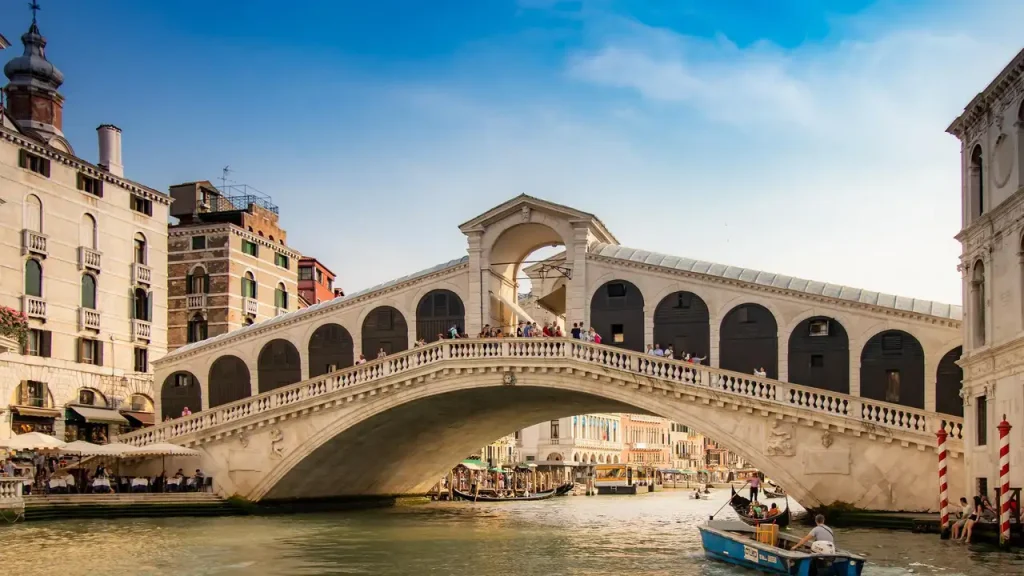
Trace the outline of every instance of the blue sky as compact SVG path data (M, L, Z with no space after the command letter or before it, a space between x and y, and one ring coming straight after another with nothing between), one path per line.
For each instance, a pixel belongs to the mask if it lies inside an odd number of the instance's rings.
M465 254L465 242L456 225L522 192L593 212L628 246L958 304L959 143L943 130L1021 47L1018 25L1024 15L1021 1L710 0L530 0L220 1L41 0L40 27L49 40L48 56L65 74L65 131L81 157L96 159L95 126L110 121L123 129L126 176L159 189L188 180L215 179L230 164L234 178L274 196L293 247L325 261L349 292ZM16 45L0 55L5 61L17 53L31 17L24 2L0 4L0 31Z

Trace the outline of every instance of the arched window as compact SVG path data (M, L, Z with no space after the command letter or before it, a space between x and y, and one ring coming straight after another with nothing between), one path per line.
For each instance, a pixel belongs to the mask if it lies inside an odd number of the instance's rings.
M31 194L26 197L24 211L24 225L26 229L35 232L42 233L43 211L41 201L37 196Z
M96 278L90 274L85 274L82 276L81 287L81 305L83 308L95 310L96 308Z
M973 334L973 343L975 347L981 347L986 345L986 320L985 279L985 268L983 262L979 260L975 263L972 271L971 290L971 314L972 318L971 323Z
M186 284L187 294L205 294L209 293L209 277L202 265L194 269L191 273L187 275Z
M98 391L88 388L81 388L79 391L78 404L89 406L107 407L108 405L106 398Z
M288 306L288 293L284 284L279 282L275 291L275 306L280 309L287 310Z
M154 412L154 404L152 399L144 394L136 393L131 395L130 403L132 412Z
M189 320L187 330L188 330L187 339L188 343L198 342L204 340L208 337L208 327L206 319L200 314L196 314Z
M134 237L134 262L138 264L145 265L147 264L147 242L145 236L140 233L136 233Z
M246 272L241 279L241 295L245 298L257 298L257 286L253 274L250 272Z
M971 154L968 178L968 184L971 204L970 213L973 219L981 216L985 212L984 199L984 166L982 150L980 145L976 145Z
M151 293L141 288L137 288L133 290L132 298L133 300L133 318L139 320L150 322L152 321L152 302Z
M246 317L243 321L243 326L250 326L254 324L254 320L250 317Z
M43 279L41 263L35 259L27 259L25 266L25 295L42 298L42 283Z
M97 224L95 218L89 214L83 214L82 220L80 226L80 246L93 250L97 250Z

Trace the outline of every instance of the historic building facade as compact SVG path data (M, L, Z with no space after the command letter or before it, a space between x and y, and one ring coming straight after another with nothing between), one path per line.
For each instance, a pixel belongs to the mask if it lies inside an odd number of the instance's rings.
M670 468L678 470L700 470L706 467L705 454L705 436L698 431L684 424L669 422L669 436L672 458Z
M623 443L621 435L621 415L608 413L577 415L544 422L525 428L517 433L519 450L525 461L549 464L565 463L570 464L603 464L620 462Z
M661 417L637 414L622 414L623 440L623 450L621 458L623 462L665 469L672 467L672 456L669 421Z
M299 295L309 305L315 305L344 295L343 291L334 285L336 275L315 257L304 256L299 260L298 275L298 287Z
M179 221L170 227L168 250L168 342L171 349L225 333L298 309L298 266L300 255L286 245L286 233L278 224L278 208L264 196L250 189L231 186L222 191L206 180L171 186L170 195L175 200L170 213Z
M95 164L80 158L62 132L64 75L45 58L46 41L34 19L27 33L21 37L25 53L6 63L6 100L0 112L0 304L26 314L30 332L21 350L0 355L0 437L36 430L54 434L60 438L102 441L122 428L152 423L152 361L166 353L168 195L125 178L121 152L121 130L109 124L98 127L99 159Z
M1005 417L1011 425L1010 482L1012 486L1024 485L1024 304L1024 50L973 100L947 130L961 141L962 193L962 229L956 238L963 244L959 266L963 279L963 356L959 362L963 369L964 438L969 489L992 496L997 488L999 471L999 439L997 426Z

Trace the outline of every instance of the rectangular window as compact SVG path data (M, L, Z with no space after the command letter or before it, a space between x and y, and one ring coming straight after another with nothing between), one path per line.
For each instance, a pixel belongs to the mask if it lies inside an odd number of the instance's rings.
M289 259L286 255L279 253L275 253L275 264L279 267L286 269L290 268L289 267Z
M977 396L976 403L976 432L977 446L983 446L987 445L987 396Z
M21 396L18 400L19 404L24 406L41 407L46 407L48 403L48 395L47 384L39 381L25 381L21 389Z
M611 324L612 340L615 343L624 343L624 324Z
M130 206L133 211L144 214L148 216L152 216L152 201L146 198L132 194L130 197Z
M552 420L550 423L550 435L551 439L559 439L559 420Z
M313 269L309 267L300 267L298 273L298 280L313 280Z
M812 354L810 360L810 366L813 368L820 368L824 367L824 359L823 355L819 354Z
M206 249L206 236L193 236L191 239L191 246L192 250L201 250Z
M51 332L47 330L33 329L29 329L24 347L24 354L32 356L47 357L51 357Z
M45 177L49 178L50 174L50 160L24 150L20 150L19 161L19 166Z
M977 485L977 495L981 497L988 497L988 481L987 477L980 477L976 479Z
M99 197L103 197L103 184L102 180L79 173L77 179L77 185L78 189L89 194Z
M258 246L253 242L246 240L242 240L242 252L251 256L258 257Z
M815 337L829 336L829 320L816 320L809 323L809 336Z
M886 386L885 401L892 403L899 403L900 399L900 370L886 370Z
M626 296L626 284L619 282L607 284L607 294L609 298L622 298Z
M148 349L136 347L134 350L134 368L135 372L148 372Z
M101 341L87 338L79 338L78 362L82 363L91 364L99 366L103 366L103 344Z
M324 284L324 276L322 270L318 269L316 271L316 282L319 284Z
M902 352L903 344L902 335L897 333L889 333L882 336L881 343L883 353L888 354L898 354Z

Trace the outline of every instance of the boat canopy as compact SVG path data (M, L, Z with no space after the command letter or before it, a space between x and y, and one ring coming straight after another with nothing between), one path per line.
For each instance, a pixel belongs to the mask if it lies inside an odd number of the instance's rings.
M470 470L477 471L483 471L487 469L487 467L485 463L479 460L473 459L467 459L462 461L458 464Z

